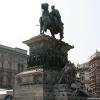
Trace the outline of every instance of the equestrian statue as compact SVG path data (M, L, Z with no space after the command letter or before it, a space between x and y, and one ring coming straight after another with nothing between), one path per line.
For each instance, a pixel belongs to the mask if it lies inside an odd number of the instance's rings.
M50 13L48 9L49 5L48 3L43 3L42 5L41 3L42 15L39 20L40 24L40 34L45 34L43 33L47 31L47 29L51 31L50 32L53 38L55 38L55 34L61 33L60 34L60 40L64 39L63 38L63 33L64 35L63 31L64 27L63 29L63 22L61 21L61 17L59 12L56 8L55 10L55 6L51 6L51 11Z

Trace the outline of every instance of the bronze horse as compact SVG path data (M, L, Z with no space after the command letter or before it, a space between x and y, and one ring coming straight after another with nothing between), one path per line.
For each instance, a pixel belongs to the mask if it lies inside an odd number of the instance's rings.
M50 13L49 14L48 6L50 6L46 3L43 3L41 6L43 13L42 11L42 16L41 16L39 21L40 23L40 34L45 34L43 33L47 31L47 29L51 31L50 32L53 38L55 38L55 34L61 33L60 34L60 40L64 39L63 38L63 24L58 22L59 21L55 20L54 16Z

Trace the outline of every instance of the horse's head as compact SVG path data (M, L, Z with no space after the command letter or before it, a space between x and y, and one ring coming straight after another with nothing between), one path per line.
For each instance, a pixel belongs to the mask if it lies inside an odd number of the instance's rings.
M44 10L48 10L48 8L49 4L47 3L43 3L42 5L41 3L41 8Z

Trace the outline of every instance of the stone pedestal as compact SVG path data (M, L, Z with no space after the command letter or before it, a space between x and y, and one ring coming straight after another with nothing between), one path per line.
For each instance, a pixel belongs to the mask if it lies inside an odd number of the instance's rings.
M16 77L14 92L14 100L80 100L80 97L78 97L73 94L73 90L70 88L68 87L72 86L69 84L72 83L75 79L75 75L73 74L71 74L73 76L70 76L70 74L75 72L74 68L68 59L67 54L68 56L68 51L74 47L72 46L59 40L58 40L46 35L39 35L23 42L26 44L30 47L30 54L29 54L27 70L18 74ZM82 100L86 100L84 97ZM72 71L69 69L73 69ZM66 68L64 67L67 66Z
M29 71L25 71L17 75L16 78L15 86L14 91L14 100L44 100L43 97L43 83L42 85L43 81L42 78L43 80L43 72L39 70L38 71L34 70L27 70Z
M32 38L26 41L23 42L28 45L30 48L30 56L28 60L28 68L36 68L38 65L38 68L42 66L44 66L46 67L42 69L56 69L57 67L57 69L61 68L59 69L63 68L67 61L68 61L67 58L68 51L72 48L74 47L66 43L59 40L58 40L46 35L39 35L37 36Z

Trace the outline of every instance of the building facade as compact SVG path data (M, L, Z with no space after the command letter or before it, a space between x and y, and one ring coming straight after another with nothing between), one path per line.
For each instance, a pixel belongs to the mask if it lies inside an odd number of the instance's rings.
M91 92L94 94L100 95L100 52L96 51L96 53L95 53L90 57L89 66L89 70L90 84Z
M0 46L0 88L12 89L14 85L15 75L21 72L26 68L27 64L27 51L22 49L17 48L13 48L1 45Z
M79 79L82 83L84 83L87 89L90 90L90 86L88 85L90 85L89 76L89 63L87 61L86 63L80 64L77 65L77 71Z

